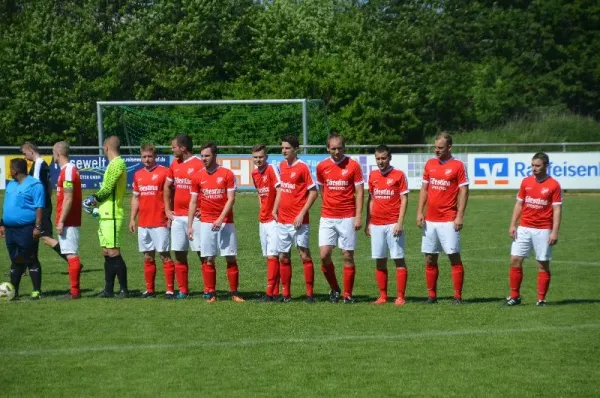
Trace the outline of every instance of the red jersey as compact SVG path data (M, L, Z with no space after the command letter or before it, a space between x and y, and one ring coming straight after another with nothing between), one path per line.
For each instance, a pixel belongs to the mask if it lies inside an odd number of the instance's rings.
M428 160L425 166L422 183L427 184L428 197L425 218L427 221L440 222L449 222L455 219L457 212L457 200L459 187L469 184L466 170L463 162L452 157L449 160L442 162L436 158Z
M253 182L257 190L260 200L259 222L264 223L273 221L272 213L276 196L276 188L280 186L281 182L277 167L269 164L267 164L262 170L257 168L253 169L252 176Z
M191 195L198 196L198 200L200 207L201 221L207 223L213 223L219 218L227 202L227 193L236 190L236 178L232 171L222 166L217 166L213 172L209 173L206 169L202 169L197 175L192 184L191 191ZM232 209L224 218L223 223L234 223L233 213Z
M57 212L55 221L58 225L62 213L64 194L64 189L72 189L72 201L70 210L64 221L64 226L68 226L81 227L82 201L82 193L80 176L77 167L71 163L68 163L62 166L57 181L57 205L56 203Z
M177 216L188 216L189 203L191 198L190 191L195 174L204 168L204 166L201 160L195 156L193 156L184 161L180 160L176 158L171 165L169 169L170 171L167 177L168 180L174 182L175 191L174 198L174 206L173 213Z
M398 220L400 212L401 196L406 195L409 191L406 176L402 171L391 168L386 173L382 173L379 169L371 172L369 176L369 191L371 198L371 213L370 223L374 225L382 225L395 224Z
M549 176L539 183L533 175L523 179L516 199L523 202L523 207L519 226L541 229L552 229L553 223L553 206L562 205L562 199L561 186L556 180Z
M356 161L346 156L344 159L336 163L331 157L319 163L316 170L317 178L317 183L322 186L322 207L321 216L327 218L347 218L356 216L355 191L357 185L364 184L364 181L361 167Z
M139 198L138 225L141 227L166 227L167 225L163 195L165 181L169 173L169 169L161 165L157 165L148 171L145 167L135 172L133 179L133 194Z
M315 186L310 170L309 165L298 159L290 166L286 160L280 163L281 192L278 213L278 222L285 224L292 224L306 203L308 198L309 190ZM309 224L309 214L307 212L303 220L303 224Z

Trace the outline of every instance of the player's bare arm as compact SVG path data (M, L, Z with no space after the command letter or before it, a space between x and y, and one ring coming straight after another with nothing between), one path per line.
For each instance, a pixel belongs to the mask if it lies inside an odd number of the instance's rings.
M131 210L129 226L129 232L131 233L135 233L136 222L136 218L138 214L139 210L139 198L136 194L132 195L131 204Z
M187 227L188 237L190 241L193 240L194 235L193 224L194 219L196 215L197 205L197 198L198 194L192 192L188 208L188 225Z
M562 216L562 205L553 205L553 225L552 230L549 237L549 244L552 246L558 243L558 238L559 232Z
M233 208L235 201L235 190L227 190L227 201L218 219L213 223L212 228L213 231L217 231L220 230L224 219L230 213Z
M460 231L463 228L464 216L468 200L469 190L468 185L459 186L459 190L457 200L457 213L454 222L454 227L456 231Z
M354 225L354 229L357 231L361 229L362 225L362 213L364 202L364 184L360 184L355 186L355 205L356 209Z
M298 215L295 219L293 224L296 229L300 228L302 226L304 217L313 205L317 198L318 194L316 187L312 187L309 191L307 201L302 209Z
M163 196L165 207L165 213L170 222L173 220L173 216L172 203L174 191L173 186L174 188L174 183L167 178L165 181L163 192Z
M276 222L278 221L277 215L281 197L281 189L278 187L276 191L276 196L273 207L272 214L273 217Z
M366 236L371 236L370 233L370 223L371 219L372 203L372 198L370 192L367 198L366 209L367 213L366 211L365 232Z
M404 193L401 197L400 209L398 219L394 227L393 232L393 236L401 236L403 232L403 230L404 218L406 213L408 200L408 195Z
M517 200L513 209L513 211L509 228L509 235L513 240L516 239L517 233L517 224L522 212L523 206L523 202L519 200Z
M57 233L60 235L63 235L64 224L65 220L71 209L73 201L73 187L63 187L63 198L61 215L56 226Z
M421 188L419 194L419 199L417 213L417 218L416 222L418 227L421 228L424 226L424 213L428 196L428 182L422 182Z

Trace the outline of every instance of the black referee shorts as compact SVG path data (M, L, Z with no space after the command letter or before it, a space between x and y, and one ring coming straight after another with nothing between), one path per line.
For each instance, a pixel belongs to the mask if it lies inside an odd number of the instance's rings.
M39 245L39 240L35 240L33 237L33 233L34 225L27 225L25 226L11 227L5 226L6 234L5 238L7 248L11 262L15 264L30 263L36 259Z

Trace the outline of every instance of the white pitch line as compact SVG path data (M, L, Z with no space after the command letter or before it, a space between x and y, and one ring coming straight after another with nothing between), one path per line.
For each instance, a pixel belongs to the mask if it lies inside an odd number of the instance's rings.
M281 344L313 344L350 341L399 341L411 339L432 339L442 337L477 335L489 335L523 333L556 332L569 332L587 329L600 329L600 324L581 324L568 326L553 326L529 328L469 330L434 331L422 332L412 332L395 334L331 336L324 337L263 339L214 342L215 341L203 341L178 344L172 343L164 344L114 345L45 349L30 349L1 351L0 356L30 356L53 355L70 355L97 352L132 351L165 350L199 348L224 348Z

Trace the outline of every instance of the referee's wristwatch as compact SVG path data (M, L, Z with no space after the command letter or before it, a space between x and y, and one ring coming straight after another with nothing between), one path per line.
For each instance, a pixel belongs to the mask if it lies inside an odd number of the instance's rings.
M41 224L35 224L34 228L40 231L40 232L42 231L42 227Z

